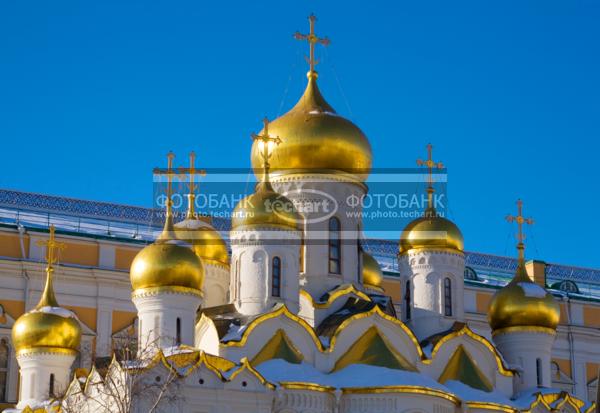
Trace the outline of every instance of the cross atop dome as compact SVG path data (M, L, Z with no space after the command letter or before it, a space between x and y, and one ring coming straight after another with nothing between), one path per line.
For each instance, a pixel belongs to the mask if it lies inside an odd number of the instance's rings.
M316 74L315 67L319 62L315 57L315 45L320 44L324 46L328 46L330 44L330 40L326 37L321 38L316 35L314 28L317 17L312 13L309 17L310 29L309 34L302 34L297 31L294 35L295 40L306 40L309 44L309 57L306 57L306 59L309 64L310 68L309 72L309 76Z
M518 227L518 241L517 248L519 252L519 262L524 261L524 252L525 246L524 242L525 236L523 230L523 224L533 225L534 221L532 218L525 218L522 211L523 207L523 203L521 199L517 199L517 206L518 212L516 216L510 215L506 215L506 220L510 223L516 222Z
M195 182L196 175L204 176L206 175L206 171L202 169L199 170L195 168L195 161L196 155L194 151L190 151L189 158L190 165L188 169L180 168L181 175L183 178L187 177L188 179L187 188L188 186L188 210L186 214L186 219L193 219L196 217L195 212L195 201L197 185Z
M279 145L282 141L279 136L273 137L269 134L269 120L265 117L263 120L263 134L251 134L252 139L262 144L262 149L261 156L263 161L263 165L264 171L263 170L264 177L263 182L267 182L270 165L269 160L272 155L270 148L270 143L274 143L275 145Z
M434 181L433 176L433 169L443 169L444 165L440 162L433 161L432 156L432 151L433 147L430 143L426 146L428 153L428 158L425 160L417 159L417 166L425 166L428 170L428 186L427 190L428 196L428 209L434 209L433 199L433 195L434 191L433 185Z
M173 159L175 158L175 154L171 151L167 155L167 169L166 173L167 177L166 205L165 218L165 222L164 227L162 232L157 239L157 241L166 241L171 239L175 239L174 232L173 224L172 207L172 182L174 173L173 170Z
M51 225L49 229L49 238L47 241L41 240L37 241L37 246L46 246L46 259L47 263L46 272L46 283L40 300L36 308L47 307L45 306L53 307L57 307L59 306L54 293L53 284L53 274L54 270L53 266L58 260L58 252L64 250L67 244L55 240L55 226Z
M58 261L58 252L64 250L66 244L61 242L56 241L55 236L55 226L51 225L49 229L49 237L48 241L42 240L37 241L37 245L46 247L46 259L48 268L51 269L53 265Z

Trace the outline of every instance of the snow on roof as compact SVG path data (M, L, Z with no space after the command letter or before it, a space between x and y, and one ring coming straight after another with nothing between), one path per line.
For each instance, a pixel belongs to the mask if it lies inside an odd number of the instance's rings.
M426 387L447 392L450 392L448 388L429 377L420 373L375 366L357 364L351 365L343 369L329 374L323 373L310 364L304 362L300 364L293 364L281 359L274 359L265 362L254 368L267 380L274 383L285 382L302 382L340 388L398 386L405 385Z

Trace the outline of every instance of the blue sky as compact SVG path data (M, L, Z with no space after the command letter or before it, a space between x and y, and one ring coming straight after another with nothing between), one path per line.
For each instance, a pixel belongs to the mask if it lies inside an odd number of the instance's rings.
M280 115L293 105L305 85L305 46L291 39L293 31L307 31L306 17L312 12L318 15L317 31L330 37L332 43L326 52L320 51L320 87L338 112L356 122L371 139L375 167L412 167L428 142L435 144L435 155L448 166L450 217L463 229L467 249L505 255L514 253L513 229L503 217L515 211L515 199L524 198L526 215L532 215L537 223L528 232L528 257L567 264L600 267L597 242L600 224L595 214L600 200L597 169L600 132L600 3L591 1L421 2L375 2L255 1L225 2L171 1L35 2L25 0L0 3L0 133L3 169L0 187L138 205L150 205L152 192L151 169L163 164L166 151L176 151L180 164L191 149L196 151L200 165L207 167L248 167L251 132L260 130L262 117Z

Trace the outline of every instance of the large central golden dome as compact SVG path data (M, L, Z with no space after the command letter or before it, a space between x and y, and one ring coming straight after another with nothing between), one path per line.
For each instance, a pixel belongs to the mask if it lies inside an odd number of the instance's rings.
M367 138L355 124L337 114L322 96L317 85L317 72L308 72L308 84L303 95L296 105L287 113L269 124L269 134L281 138L281 144L274 147L269 162L273 176L297 173L344 173L352 175L363 182L369 174L372 162L371 147ZM262 177L263 161L261 157L259 144L256 140L252 147L251 160L256 176Z

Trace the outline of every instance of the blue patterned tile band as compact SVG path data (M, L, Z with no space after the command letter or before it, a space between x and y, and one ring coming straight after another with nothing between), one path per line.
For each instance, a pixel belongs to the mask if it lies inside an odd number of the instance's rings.
M0 222L10 224L21 223L27 226L45 228L52 222L59 229L86 234L128 238L144 241L152 241L162 224L162 217L156 209L47 195L0 189ZM472 268L485 279L489 278L501 283L508 281L517 266L517 259L473 252L466 252L466 265ZM583 294L600 296L600 270L553 264L547 264L546 273L549 284L563 280L571 280L578 283ZM386 271L397 272L397 243L386 240L369 239L362 242L363 248L377 259ZM213 226L223 234L225 239L230 226L229 219L213 218ZM178 216L175 220L181 220L184 216Z

